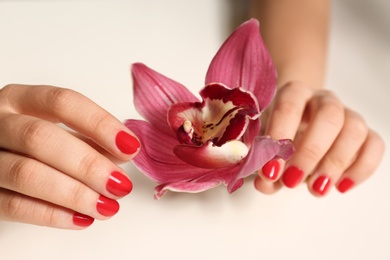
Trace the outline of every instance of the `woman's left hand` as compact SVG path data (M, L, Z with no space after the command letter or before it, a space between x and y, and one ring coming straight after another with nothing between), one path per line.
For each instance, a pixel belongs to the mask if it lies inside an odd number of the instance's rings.
M333 185L342 193L364 182L368 177L372 175L379 164L384 153L385 144L377 133L369 128L360 114L345 107L335 94L326 90L316 90L297 82L291 82L280 88L269 111L267 120L265 133L275 139L289 138L293 140L296 150L292 158L287 162L280 160L272 160L263 167L255 181L255 188L261 192L268 194L274 193L284 186L292 189L306 180L309 191L315 196L325 196Z

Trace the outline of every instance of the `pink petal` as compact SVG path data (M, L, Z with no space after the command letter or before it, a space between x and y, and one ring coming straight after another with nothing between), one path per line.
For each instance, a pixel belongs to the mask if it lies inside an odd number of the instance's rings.
M167 112L169 107L173 104L186 101L193 102L199 101L191 92L182 85L170 79L140 63L136 63L132 65L132 72L134 92L134 104L138 112L150 123L159 127L160 131L171 132L167 124Z
M155 189L155 193L154 198L156 199L160 199L169 190L177 192L184 192L195 193L204 191L215 187L219 185L224 181L220 179L214 179L209 181L201 182L178 182L162 184L156 187Z
M244 133L250 121L258 118L260 114L256 98L250 93L240 88L230 89L223 85L219 84L210 84L203 89L200 93L203 99L203 103L195 102L196 103L185 102L172 105L168 111L168 121L173 131L179 134L178 138L183 143L188 143L189 138L185 134L182 128L184 123L189 121L195 136L200 139L194 138L193 142L200 144L212 140L218 147L229 141L235 139L240 139Z
M228 190L230 193L234 191L237 181L250 175L260 169L265 163L274 158L279 158L287 160L291 157L294 151L294 148L291 141L286 139L277 141L272 139L268 136L260 136L255 138L254 142L240 170L236 176L232 179L228 185Z
M252 92L257 97L261 112L270 104L276 90L276 71L269 54L261 38L259 28L258 20L252 19L237 28L224 43L212 61L208 70L206 77L206 85L215 82L223 83L231 88L241 87Z
M183 182L201 177L209 173L212 170L195 167L186 163L177 157L173 152L173 147L179 144L176 138L161 131L147 122L139 120L126 120L125 125L135 133L142 143L142 147L137 155L133 160L134 165L149 178L159 183Z
M201 146L189 145L179 145L175 146L173 151L177 157L191 165L202 168L211 169L216 169L220 168L229 167L236 165L245 158L248 152L248 148L245 144L238 140L233 140L226 143L221 146L216 146L210 141L205 144Z
M259 120L251 120L248 125L247 129L244 135L243 136L243 142L250 148L252 145L254 138L259 135L261 128L261 121Z

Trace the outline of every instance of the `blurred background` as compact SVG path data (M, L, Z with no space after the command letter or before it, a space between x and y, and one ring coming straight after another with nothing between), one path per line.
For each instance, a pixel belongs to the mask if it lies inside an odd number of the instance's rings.
M255 191L250 177L243 188L229 196L224 186L199 194L169 194L160 201L153 200L154 184L135 169L131 163L122 165L133 180L135 186L131 195L121 200L121 211L113 218L104 222L97 221L89 228L80 232L59 230L16 223L0 222L0 260L27 259L242 259L390 259L390 164L388 151L376 174L360 187L344 195L332 190L326 198L318 199L311 196L304 185L294 190L284 190L272 196L263 195ZM247 1L213 0L181 1L177 0L138 0L128 1L112 0L68 0L0 0L0 87L9 83L48 84L74 89L86 95L120 119L139 118L133 107L129 64L139 61L182 83L195 93L201 88L208 65L220 45L247 11ZM390 108L390 2L385 0L345 0L333 2L328 69L326 87L335 91L348 106L364 115L369 125L380 132L388 146L390 142L389 112Z

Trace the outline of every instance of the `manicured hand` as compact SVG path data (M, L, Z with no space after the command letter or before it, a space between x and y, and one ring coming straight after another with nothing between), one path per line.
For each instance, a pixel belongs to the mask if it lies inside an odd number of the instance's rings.
M119 121L106 111L84 96L72 90L48 86L8 85L0 90L0 220L14 221L67 229L80 229L91 225L95 219L105 220L117 213L119 209L118 199L128 194L132 189L132 183L123 170L116 165L113 161L127 161L133 158L140 147L138 139ZM67 129L59 124L67 125Z
M342 194L360 184L373 174L380 162L384 152L384 143L378 134L368 127L360 114L347 108L332 92L325 90L316 90L299 83L295 82L287 84L279 90L272 106L269 111L267 122L266 133L275 139L289 138L293 140L296 151L292 158L286 163L281 160L273 160L267 163L259 172L259 177L255 181L256 189L266 194L274 193L282 187L294 188L306 180L309 191L316 196L325 196L334 185Z

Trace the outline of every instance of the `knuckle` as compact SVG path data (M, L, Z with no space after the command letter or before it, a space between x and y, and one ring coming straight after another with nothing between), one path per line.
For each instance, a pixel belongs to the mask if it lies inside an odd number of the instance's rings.
M21 137L20 142L21 140L21 146L28 152L36 151L39 150L42 145L48 138L51 134L51 130L45 122L45 121L36 120L34 121L30 121L29 123L25 124L23 128L21 129L22 131Z
M368 127L366 124L366 123L362 117L357 115L352 115L354 116L348 116L347 120L346 118L345 127L347 132L348 130L349 136L350 136L355 140L359 140L367 136L368 132Z
M29 160L27 159L19 159L14 162L10 169L10 172L8 180L10 186L15 190L23 191L25 192L28 188L34 181L33 174L35 165Z
M42 212L41 220L44 220L46 226L57 226L58 222L58 217L56 209L53 207L47 206Z
M46 101L48 105L48 109L49 107L53 112L58 113L62 113L66 107L73 103L75 99L77 94L75 91L68 89L56 87L52 87L48 92Z
M83 176L82 177L85 182L93 181L96 177L95 173L99 171L98 170L101 164L101 159L98 154L92 153L87 153L81 160L79 166L81 173L82 171Z
M319 112L321 113L325 120L329 122L330 124L341 127L344 121L344 107L341 102L340 102L335 98L334 98L327 96L328 97L324 97L321 103L319 108Z
M2 210L6 216L12 220L18 220L23 219L26 213L26 208L23 204L23 198L19 196L13 195L12 195L2 201Z
M379 154L383 155L385 151L386 147L384 139L378 134L375 132L371 130L369 134L370 143L371 142L373 143L378 154Z
M341 158L342 157L327 155L324 159L323 164L327 165L328 168L329 166L335 169L338 169L340 172L345 170L347 167L347 163L349 163Z
M73 187L68 188L67 197L69 205L74 209L80 209L84 207L85 205L84 201L86 196L85 195L85 188L82 184L78 184L76 185L71 186Z
M310 145L303 146L300 150L300 152L305 159L309 161L318 161L321 156L323 153L322 149L319 145L315 143L311 143Z
M292 116L301 117L301 112L299 108L294 102L287 100L282 100L279 102L275 103L275 104L273 112L274 116L281 116L283 115L288 116Z
M107 112L100 112L102 113L97 113L92 116L90 120L91 120L90 125L93 125L95 130L95 132L101 133L105 133L109 128L111 124L111 119L112 115Z
M9 84L0 89L0 105L3 106L9 106L9 96L10 96L12 92L17 86L16 84Z

